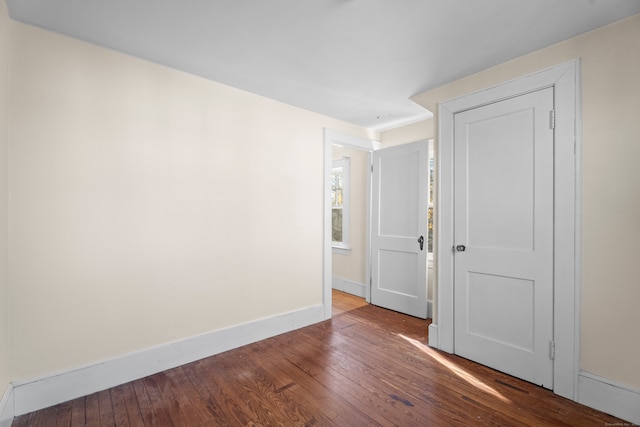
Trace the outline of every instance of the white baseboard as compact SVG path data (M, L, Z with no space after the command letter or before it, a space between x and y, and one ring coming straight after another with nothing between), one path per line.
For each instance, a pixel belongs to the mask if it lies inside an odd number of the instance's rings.
M0 401L0 427L10 427L14 417L14 402L13 385L9 384L2 397Z
M578 382L578 403L585 405L617 417L640 426L640 390L636 389L620 384L608 379L582 371L579 373Z
M113 359L49 375L35 379L13 383L13 417L51 406L128 382L242 346L319 322L324 320L324 305L316 305L299 310L261 319L192 337L121 356Z
M351 294L359 297L366 298L366 285L364 284L336 277L332 277L332 288L337 290Z
M608 379L591 374L587 372L581 371L578 377L578 394L577 402L581 404L615 416L635 425L640 425L640 389L636 389L620 384ZM438 326L432 323L429 327L428 336L428 346L439 349Z
M432 323L429 325L428 334L428 346L438 349L439 348L438 333L438 327L436 324Z

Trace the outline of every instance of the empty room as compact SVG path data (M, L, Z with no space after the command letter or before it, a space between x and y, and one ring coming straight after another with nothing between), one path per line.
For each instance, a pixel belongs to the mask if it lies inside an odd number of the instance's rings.
M0 426L109 425L445 425L640 425L640 337L636 323L640 284L634 265L640 253L640 180L636 175L640 146L640 8L638 0L460 0L443 2L415 0L208 1L200 0L0 0Z

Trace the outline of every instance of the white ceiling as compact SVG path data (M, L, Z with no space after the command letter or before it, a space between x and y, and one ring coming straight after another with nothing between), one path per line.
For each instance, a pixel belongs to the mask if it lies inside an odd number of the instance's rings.
M414 95L603 25L640 12L640 0L7 0L11 18L181 70L248 91L375 130L380 130L430 117L430 113L408 99Z

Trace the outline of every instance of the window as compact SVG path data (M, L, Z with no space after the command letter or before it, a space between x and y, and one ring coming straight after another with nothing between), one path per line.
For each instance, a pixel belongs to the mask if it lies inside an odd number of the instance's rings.
M331 186L332 220L332 246L337 249L349 250L350 218L349 205L350 187L349 183L350 167L350 159L346 157L334 161L332 169Z

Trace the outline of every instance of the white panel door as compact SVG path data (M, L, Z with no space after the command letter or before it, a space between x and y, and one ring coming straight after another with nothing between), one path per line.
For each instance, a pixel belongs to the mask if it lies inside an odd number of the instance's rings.
M550 352L553 339L553 169L554 139L550 116L553 105L553 88L548 88L455 114L454 161L454 233L455 237L454 284L454 353L547 388L553 387L553 363Z
M427 255L428 175L428 142L422 141L379 150L373 152L372 215L372 274L371 303L376 305L424 319L427 315L426 289L427 285Z

